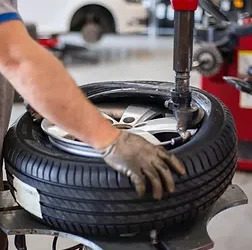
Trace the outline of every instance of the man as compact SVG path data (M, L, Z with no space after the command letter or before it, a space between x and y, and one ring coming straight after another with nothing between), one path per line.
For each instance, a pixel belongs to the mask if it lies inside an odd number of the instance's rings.
M180 161L173 155L169 154L161 147L154 146L145 140L138 136L121 131L111 125L87 99L78 88L70 76L59 61L55 58L47 51L30 38L16 10L16 2L11 0L0 0L0 72L12 85L41 115L65 130L77 138L89 144L98 150L103 153L104 159L108 165L130 178L140 196L144 195L145 189L146 177L151 182L153 191L153 197L158 200L161 199L164 191L173 192L175 187L170 168L172 168L181 175L185 175L185 169ZM2 77L0 85L1 104L0 105L0 150L2 150L3 137L6 132L8 125L12 103L13 93L12 89L6 80ZM0 237L0 249L5 249L3 238ZM2 178L0 175L0 181L2 184Z

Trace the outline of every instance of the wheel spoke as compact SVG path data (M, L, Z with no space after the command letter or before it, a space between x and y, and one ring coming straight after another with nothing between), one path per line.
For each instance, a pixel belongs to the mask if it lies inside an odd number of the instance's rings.
M102 115L108 120L112 122L111 123L114 125L119 123L114 119L114 118L107 114L103 112L102 111Z
M147 140L149 142L155 145L160 145L161 143L155 136L148 132L141 130L134 129L130 129L129 131L128 129L128 132L139 135L140 136Z
M156 110L153 110L153 108L147 106L147 107L131 105L127 107L122 116L120 120L120 123L124 123L134 126L139 123L153 118L159 114Z
M135 129L139 129L150 133L153 134L167 132L177 132L177 122L175 118L173 117L164 117L166 118L161 118L144 122L136 125L135 128Z
M139 135L154 145L166 145L171 144L173 137L179 136L177 129L177 121L174 116L170 114L163 118L164 112L161 110L148 106L120 104L115 107L111 104L106 105L102 104L99 108L101 113L111 124L119 129L123 129L131 133ZM53 145L66 152L82 156L95 157L102 157L101 154L89 145L77 140L72 136L47 120L45 118L41 124L43 130L49 137L49 139ZM193 130L189 130L193 136L197 132L197 128ZM157 118L161 116L162 118Z

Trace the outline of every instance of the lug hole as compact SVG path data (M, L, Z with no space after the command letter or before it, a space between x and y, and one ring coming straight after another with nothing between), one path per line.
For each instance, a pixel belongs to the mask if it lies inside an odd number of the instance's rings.
M133 123L135 120L135 118L133 117L126 117L128 118L124 118L123 122L129 124L129 123Z

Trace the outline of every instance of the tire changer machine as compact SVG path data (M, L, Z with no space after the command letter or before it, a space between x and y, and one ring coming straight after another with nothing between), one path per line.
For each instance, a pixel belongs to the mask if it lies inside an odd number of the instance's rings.
M198 220L191 225L186 225L186 228L179 228L176 232L175 228L172 232L165 232L160 235L155 231L150 232L149 238L132 238L109 240L100 240L92 238L88 239L55 230L39 222L35 219L23 209L18 206L13 199L7 187L5 191L0 192L0 233L15 236L15 245L18 250L27 250L25 234L51 235L55 237L52 246L53 250L57 250L57 238L62 237L70 239L79 243L78 245L67 249L69 250L80 249L107 250L133 250L131 249L145 250L205 250L213 248L214 244L208 235L207 230L207 224L217 214L229 208L247 203L247 198L243 191L236 185L230 185L223 195L214 205L207 214L199 217ZM190 90L189 91L190 72L192 68L193 29L194 27L194 12L198 6L198 0L173 0L172 3L175 10L175 42L174 69L176 73L176 83L175 88L172 94L178 105L182 105L188 102ZM217 17L223 18L210 0L201 0L200 3L205 9L216 14ZM192 114L189 106L187 112L180 112L179 117L181 125L192 120L190 118Z
M225 103L225 104L231 111L235 120L237 128L239 143L239 152L238 169L245 171L252 171L252 130L251 126L252 120L252 18L248 16L240 19L239 24L235 23L218 24L208 27L199 27L196 31L196 39L200 46L196 51L194 55L194 60L196 68L202 76L202 88L208 92L216 96Z

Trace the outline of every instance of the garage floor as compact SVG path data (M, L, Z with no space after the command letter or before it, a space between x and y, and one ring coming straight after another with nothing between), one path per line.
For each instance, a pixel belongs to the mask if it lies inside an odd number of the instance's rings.
M91 82L117 80L150 80L173 81L174 75L172 68L172 50L173 44L172 39L168 38L149 39L142 36L134 36L130 37L107 37L99 44L91 48L83 60L78 59L73 61L68 58L66 61L68 69L76 81L79 85ZM252 213L251 204L232 209L219 215L213 219L209 225L208 230L210 235L215 242L215 250L246 250L251 249L252 237L251 239L252 225ZM252 198L252 175L248 173L237 173L233 182L239 184L247 194L249 199ZM34 236L28 238L28 245L30 250L42 250L51 249L51 238ZM12 116L12 122L25 111L23 105L14 105ZM200 77L194 72L192 75L192 85L199 86ZM59 249L65 248L72 245L69 241L64 240L59 243ZM10 245L10 250L14 250L13 243L11 240ZM75 36L71 40L75 39L79 41L79 37Z

